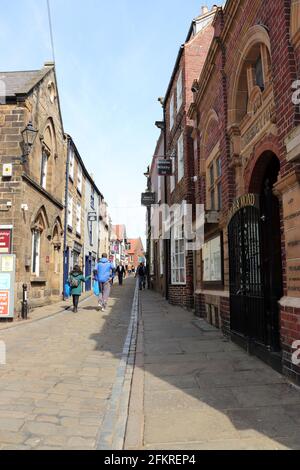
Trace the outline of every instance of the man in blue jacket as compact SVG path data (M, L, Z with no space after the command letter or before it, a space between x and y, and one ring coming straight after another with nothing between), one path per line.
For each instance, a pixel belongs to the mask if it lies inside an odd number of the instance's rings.
M104 253L100 261L97 266L97 279L99 283L100 296L99 297L99 307L103 312L107 306L108 299L110 294L112 275L113 277L113 264L109 261L106 253Z

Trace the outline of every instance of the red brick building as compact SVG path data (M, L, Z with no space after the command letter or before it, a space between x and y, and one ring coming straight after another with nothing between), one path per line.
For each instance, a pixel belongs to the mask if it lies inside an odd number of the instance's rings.
M143 245L141 238L137 238L139 239L128 239L128 245L129 247L126 253L127 253L127 259L129 270L133 265L136 269L143 258L144 261L145 259L145 253Z
M300 164L300 138L299 85L295 81L300 78L300 1L266 0L228 0L224 8L218 8L214 22L214 37L202 72L195 83L194 101L188 115L194 122L193 139L197 154L195 170L198 176L195 191L197 203L206 205L205 243L203 249L195 254L195 290L196 312L221 328L241 345L300 384L300 368L292 359L294 341L300 340Z
M194 174L194 152L191 134L192 130L192 122L187 114L193 98L191 89L194 81L201 73L213 36L212 21L215 15L216 7L210 11L204 7L201 15L194 19L189 30L185 43L181 46L163 103L164 111L164 129L164 151L172 160L174 175L167 179L167 189L165 194L163 177L158 177L158 182L154 182L156 171L156 154L154 158L151 169L151 176L152 182L157 188L158 204L166 203L171 206L185 201L191 205L194 201L194 187L192 181ZM153 256L157 260L153 268L158 290L166 293L170 303L192 308L194 303L193 268L193 253L186 253L184 247L184 241L181 234L175 234L172 228L171 237L167 247L162 240L152 246ZM166 256L168 260L167 281L164 289L161 280L163 266L162 261ZM160 155L162 150L157 147L156 153L159 149Z

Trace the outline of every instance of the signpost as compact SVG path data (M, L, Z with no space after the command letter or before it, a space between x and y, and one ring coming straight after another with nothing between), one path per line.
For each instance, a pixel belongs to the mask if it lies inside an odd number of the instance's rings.
M14 294L15 272L16 259L15 255L7 254L3 255L3 253L0 257L0 318L10 319L14 317Z
M161 176L172 176L173 174L173 167L172 160L170 159L160 159L157 161L157 165L158 175Z
M145 192L147 193L142 193L141 204L148 207L156 203L156 194L151 192Z

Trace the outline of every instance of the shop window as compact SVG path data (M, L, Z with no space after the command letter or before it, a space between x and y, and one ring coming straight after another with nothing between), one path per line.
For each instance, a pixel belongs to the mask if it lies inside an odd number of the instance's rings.
M203 282L222 282L222 258L221 239L220 235L210 240L203 245L202 258L203 256Z
M184 230L183 225L178 225L174 226L172 230L171 243L171 270L172 284L179 285L184 285L186 282L186 268L185 247Z

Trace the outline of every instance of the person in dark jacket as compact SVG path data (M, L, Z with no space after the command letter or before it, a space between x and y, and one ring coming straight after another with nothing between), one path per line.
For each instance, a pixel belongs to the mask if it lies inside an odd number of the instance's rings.
M146 268L144 262L141 262L138 268L137 267L136 276L134 277L138 277L139 285L139 290L145 289L146 287L146 272L147 274Z
M123 280L125 276L126 272L126 271L123 265L121 264L117 267L116 272L118 276L119 282L120 287L122 284L123 286Z
M77 264L70 273L69 278L69 284L71 289L71 293L73 300L73 312L76 313L78 312L78 307L79 299L82 293L82 283L85 283L89 278L90 280L91 276L85 277L84 277L82 272L79 266Z

